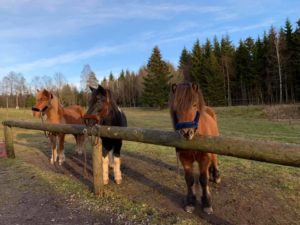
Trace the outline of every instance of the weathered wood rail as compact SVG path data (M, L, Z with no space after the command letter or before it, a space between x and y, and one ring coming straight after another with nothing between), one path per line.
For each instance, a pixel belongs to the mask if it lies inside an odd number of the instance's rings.
M221 155L231 156L240 158L285 165L296 167L300 167L300 145L283 143L271 141L266 141L250 140L238 138L220 136L218 137L195 137L192 141L187 141L176 132L140 128L103 126L97 126L92 128L88 128L82 125L68 125L30 122L10 120L3 121L3 123L5 132L6 144L9 156L14 157L13 143L11 127L17 127L27 129L47 131L70 134L82 134L86 132L90 135L101 137L106 137L144 143L174 147L214 153ZM99 156L101 147L101 140L98 145L94 146L93 157L93 164L97 164L96 161L101 161L102 156ZM102 169L101 166L93 165L94 171L94 184L102 175L97 172ZM101 194L103 189L101 189L103 184L98 184L97 188L95 183L95 192ZM101 186L99 190L99 185Z

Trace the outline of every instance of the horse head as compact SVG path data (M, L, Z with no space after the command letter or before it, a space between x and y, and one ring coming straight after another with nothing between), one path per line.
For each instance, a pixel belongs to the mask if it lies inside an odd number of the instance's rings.
M84 121L87 126L92 126L99 123L108 115L109 111L109 107L111 103L111 95L109 90L107 90L100 85L99 84L97 88L90 87L91 93L92 91L91 96L88 103L88 107L87 111L84 116Z
M182 83L177 85L175 84L172 85L170 107L171 114L173 121L173 125L176 131L177 131L184 137L188 140L193 139L197 130L200 117L200 113L202 108L205 104L200 90L198 85L193 83Z
M53 94L45 89L41 91L39 90L37 90L35 105L32 107L33 115L33 116L38 117L45 115L47 111L48 111L51 106L51 102L53 98Z

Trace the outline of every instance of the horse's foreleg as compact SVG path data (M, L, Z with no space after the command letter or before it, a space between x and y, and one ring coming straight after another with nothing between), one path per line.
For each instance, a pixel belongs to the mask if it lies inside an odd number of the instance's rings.
M84 143L85 139L84 135L74 135L76 142L75 152L79 155L82 155L83 151L84 151L83 146L84 148Z
M189 157L191 155L187 155L184 153L180 153L179 156L179 158L181 162L184 169L186 185L187 185L187 193L186 200L184 208L186 212L191 213L194 211L196 202L196 198L195 194L193 190L194 181L193 166L193 158Z
M211 159L209 155L208 154L204 154L201 158L200 163L199 161L200 176L199 178L200 184L202 188L202 199L201 197L203 211L208 214L211 214L213 211L211 204L211 196L208 184L209 176L209 167L211 163Z
M218 162L217 155L215 154L211 154L211 158L212 162L210 168L209 167L210 175L210 180L211 180L218 184L219 183L221 182L221 178L220 173L218 166Z
M112 168L114 167L114 158L113 151L110 151L109 154L109 167Z
M122 141L120 141L116 143L113 150L114 158L114 177L116 184L121 184L122 182L121 164L121 160L120 153L122 145Z
M64 144L65 134L60 134L59 137L59 165L63 165L62 164L65 160L64 148Z
M103 169L103 179L104 185L107 185L109 182L109 152L103 148L103 155L102 159Z
M50 153L52 154L50 159L50 163L53 164L57 161L57 137L54 135L50 135L49 138L50 139L52 152Z

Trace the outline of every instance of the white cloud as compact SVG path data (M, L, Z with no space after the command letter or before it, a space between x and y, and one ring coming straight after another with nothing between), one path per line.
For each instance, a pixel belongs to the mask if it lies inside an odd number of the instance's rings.
M3 73L7 73L7 72L12 70L25 72L30 71L41 68L50 67L57 65L71 63L80 60L95 56L110 54L111 54L117 51L122 51L123 48L127 46L124 45L122 45L117 46L105 47L100 47L92 48L88 50L80 52L72 52L52 57L39 59L31 62L13 65L10 66L6 68L1 67L0 72Z
M41 1L35 0L23 0L19 1L15 0L0 0L0 11L4 11L5 15L0 16L0 20L10 22L0 22L0 30L1 28L0 38L4 39L9 38L37 38L49 36L54 36L62 34L71 34L75 31L79 31L83 28L95 25L106 25L113 22L133 19L136 20L169 20L180 14L187 13L191 14L196 13L205 14L212 13L221 14L227 9L217 6L196 4L168 3L152 3L136 2L112 3L108 1L88 1L88 3L80 1L57 1L45 0Z

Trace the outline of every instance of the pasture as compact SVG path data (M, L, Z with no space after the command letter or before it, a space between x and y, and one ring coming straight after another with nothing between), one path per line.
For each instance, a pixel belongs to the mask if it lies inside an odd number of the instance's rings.
M105 187L105 198L95 198L91 192L91 186L92 177L90 171L87 179L82 176L83 157L76 156L73 149L75 144L71 136L67 135L66 152L67 160L62 167L50 165L49 160L51 154L49 141L44 136L42 132L14 128L15 149L17 158L13 160L0 160L0 224L152 224L297 224L300 219L300 169L220 156L220 165L222 180L221 184L209 184L212 191L214 214L210 216L204 215L198 205L194 214L188 214L184 212L182 207L186 189L182 171L177 176L176 159L175 152L172 148L131 142L124 142L122 153L122 167L124 178L123 184L119 186L110 181L109 185ZM263 107L258 106L243 107L216 108L220 130L222 135L245 137L253 139L273 140L300 144L300 122L278 121L272 121L268 119ZM124 109L130 126L161 129L172 129L168 110L133 109ZM34 120L30 110L9 110L8 115L5 109L0 109L0 121L7 119L15 119ZM91 168L91 158L88 154L88 168ZM87 144L89 153L92 148ZM0 132L0 140L4 133Z

